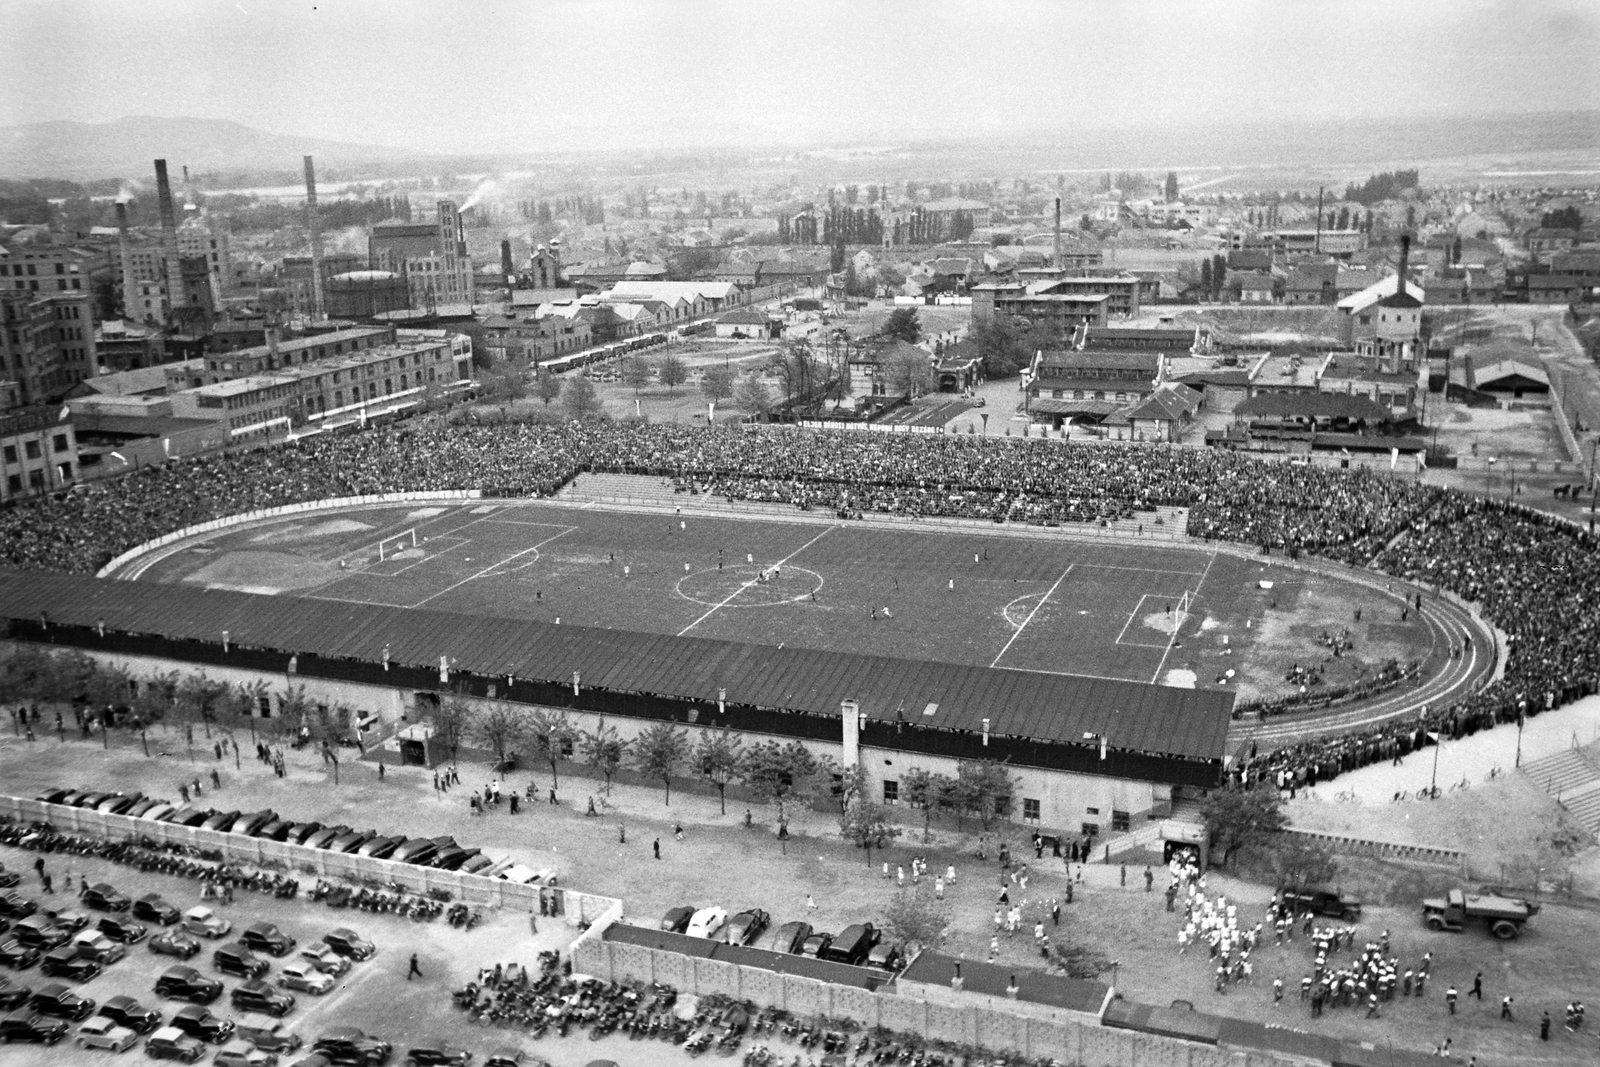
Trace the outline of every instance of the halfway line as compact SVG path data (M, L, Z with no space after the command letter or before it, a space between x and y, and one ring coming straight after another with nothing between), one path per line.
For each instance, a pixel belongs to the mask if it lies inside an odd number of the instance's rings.
M676 636L684 636L706 619L743 593L748 588L757 583L757 579L752 579L743 583L725 598L680 631ZM789 555L778 561L775 566L779 567L801 553L838 527L830 526Z
M1044 604L1054 593L1062 582L1076 565L1071 563L1039 601L990 664L991 669L996 667L1013 643L1027 627Z

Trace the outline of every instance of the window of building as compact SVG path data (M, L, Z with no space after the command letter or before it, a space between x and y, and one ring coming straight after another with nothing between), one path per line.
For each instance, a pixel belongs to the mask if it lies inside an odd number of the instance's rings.
M1100 814L1100 809L1096 807L1090 807L1085 810L1088 815L1097 816Z
M899 798L899 786L898 781L890 780L883 781L883 799L885 803L897 803Z
M28 459L36 459L40 458L41 452L38 440L30 440L24 443L25 454Z
M1040 801L1036 799L1024 798L1023 803L1023 817L1024 821L1038 822L1041 818L1041 808Z
M561 745L561 753L564 758L571 758L574 753L574 744L572 739L563 737Z
M20 492L22 487L22 483L21 476L17 474L10 474L7 479L8 485L8 491L13 494Z
M44 471L36 469L28 472L28 479L30 487L37 490L44 489Z
M67 451L68 447L68 441L67 434L54 434L53 443L54 450L59 453Z
M58 469L59 476L62 483L70 482L73 476L71 462L59 464Z
M1114 832L1127 832L1130 828L1130 815L1127 811L1112 810L1112 828Z
M1080 823L1080 831L1082 835L1089 837L1093 837L1098 835L1100 827L1097 823L1085 822Z
M18 462L18 453L15 445L8 445L4 447L4 461L9 464L14 464Z

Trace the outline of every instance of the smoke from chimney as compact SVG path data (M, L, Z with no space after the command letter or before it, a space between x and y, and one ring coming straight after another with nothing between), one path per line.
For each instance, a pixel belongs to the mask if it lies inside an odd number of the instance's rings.
M1405 296L1407 292L1406 281L1410 241L1410 235L1402 235L1400 256L1398 270L1397 295Z
M305 176L307 223L311 247L312 301L312 318L319 321L325 317L322 266L322 253L320 231L317 213L317 196L313 157L307 154L303 159Z
M163 254L166 266L166 282L169 307L174 310L187 305L178 244L174 208L168 175L166 160L157 158L154 162L162 236Z
M124 317L134 321L140 321L138 298L138 291L132 265L128 228L128 215L126 202L120 199L115 204L115 209L118 232L118 242L124 313Z
M1059 270L1063 267L1062 236L1062 198L1058 195L1055 199L1054 210L1054 255L1053 266Z

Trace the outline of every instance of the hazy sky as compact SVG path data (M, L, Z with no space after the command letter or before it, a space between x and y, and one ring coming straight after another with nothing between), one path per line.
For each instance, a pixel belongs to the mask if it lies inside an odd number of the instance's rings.
M0 0L0 124L62 119L105 121L131 114L228 118L272 131L443 151L897 140L913 134L1008 132L1086 123L1195 124L1214 120L1345 118L1406 109L1428 115L1600 108L1600 0L1238 0L991 2L787 0L522 0L305 0L296 3L255 0Z

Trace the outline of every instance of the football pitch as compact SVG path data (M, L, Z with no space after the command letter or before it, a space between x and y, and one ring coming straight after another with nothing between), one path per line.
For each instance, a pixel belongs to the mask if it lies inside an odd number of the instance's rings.
M531 501L419 507L391 506L317 512L220 531L133 564L138 578L220 588L750 642L1188 686L1243 682L1246 664L1273 651L1254 647L1269 613L1291 618L1324 600L1342 613L1351 602L1383 610L1385 597L1364 587L1206 548L1081 541L995 532L839 521L797 513L794 518L610 510L597 506Z

